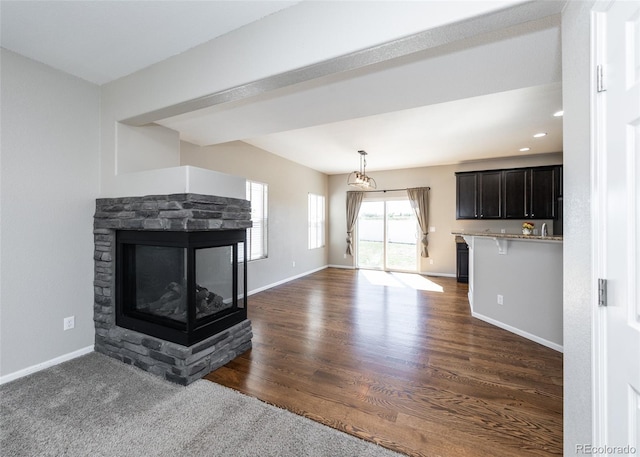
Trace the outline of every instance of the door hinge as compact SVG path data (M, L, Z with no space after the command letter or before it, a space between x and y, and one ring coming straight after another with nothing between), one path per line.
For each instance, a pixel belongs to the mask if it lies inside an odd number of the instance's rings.
M596 86L597 92L601 92L606 91L605 83L604 78L605 77L604 72L604 66L601 64L596 66Z
M608 305L607 300L607 280L605 279L599 278L598 281L598 305L601 306L605 307Z

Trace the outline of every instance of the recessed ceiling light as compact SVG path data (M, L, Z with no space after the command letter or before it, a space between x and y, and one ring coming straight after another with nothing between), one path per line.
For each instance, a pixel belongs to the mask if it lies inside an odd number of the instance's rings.
M520 148L519 151L521 152L525 152L530 150L530 148L528 147L523 147L525 148Z
M564 110L561 110L556 112L552 115L555 117L562 117L564 112L562 111Z
M541 133L537 133L533 135L534 138L538 138L546 136L548 134L545 132L539 132Z

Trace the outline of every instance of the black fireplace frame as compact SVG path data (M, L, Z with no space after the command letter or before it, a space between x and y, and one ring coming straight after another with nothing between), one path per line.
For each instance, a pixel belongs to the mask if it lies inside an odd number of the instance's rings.
M117 326L153 336L185 346L191 346L209 337L225 330L247 319L247 250L245 229L231 229L227 230L193 231L182 231L116 230L116 317ZM125 259L125 250L127 245L140 245L185 248L187 257L187 317L184 323L161 316L156 316L138 311L130 304L126 303L124 287L127 270ZM195 288L196 249L232 246L232 292L233 304L231 308L196 320ZM238 296L238 245L243 242L243 276L242 293Z

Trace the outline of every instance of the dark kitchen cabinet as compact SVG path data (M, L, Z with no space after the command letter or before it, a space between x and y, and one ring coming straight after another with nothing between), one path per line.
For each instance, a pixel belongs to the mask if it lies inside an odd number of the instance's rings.
M456 175L456 219L473 219L477 218L477 195L478 177L477 173L461 173Z
M479 206L478 211L480 219L498 218L502 218L502 191L502 171L497 171L488 171L479 173Z
M473 172L462 172L456 173L457 185L456 206L456 219L554 219L558 217L562 183L562 166L543 166L536 167L494 170L488 170Z
M558 172L556 167L538 167L531 169L530 202L530 207L529 218L536 219L552 219L556 217L557 190L556 188L557 182L556 175Z
M553 221L553 235L563 235L563 168L560 166L557 167L556 186L558 196L556 200L555 213L555 217Z
M551 167L536 167L532 168L504 170L503 182L504 186L504 218L509 219L554 219L557 215L557 202L560 167L556 165Z
M523 218L527 217L527 185L530 173L524 169L504 170L504 215L506 219L517 218Z
M498 171L472 172L457 173L456 176L457 181L456 186L456 219L475 219L502 218L502 171Z
M469 259L468 245L463 241L456 241L456 252L457 256L456 269L456 274L457 282L468 283Z

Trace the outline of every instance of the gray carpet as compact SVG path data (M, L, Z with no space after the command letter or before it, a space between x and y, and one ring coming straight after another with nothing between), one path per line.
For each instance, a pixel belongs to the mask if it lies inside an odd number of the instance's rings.
M16 456L290 456L332 456L398 457L395 453L208 381L200 380L187 387L178 386L97 353L87 355L0 386L0 453L3 457Z

